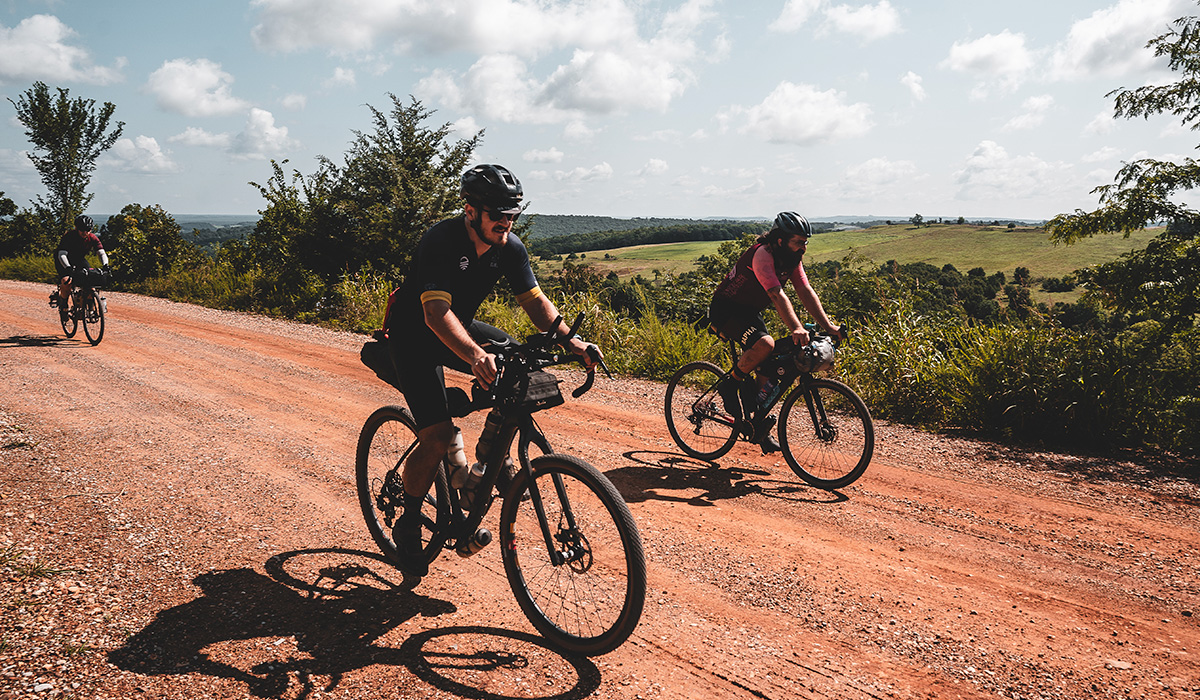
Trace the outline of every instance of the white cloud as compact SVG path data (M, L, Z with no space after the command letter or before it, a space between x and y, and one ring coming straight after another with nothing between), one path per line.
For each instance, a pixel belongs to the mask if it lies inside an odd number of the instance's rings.
M1074 192L1075 185L1069 182L1070 167L1064 164L1047 162L1033 155L1023 156L1010 156L1005 149L993 141L985 140L980 143L972 154L966 160L962 169L955 172L953 178L958 187L956 198L963 200L1001 202L1007 200L1045 198L1057 192Z
M565 153L554 147L544 150L531 149L522 155L524 161L536 163L557 163L562 161Z
M784 80L759 104L751 107L733 106L717 117L728 122L736 120L745 121L738 131L749 133L774 143L790 143L800 145L811 145L860 136L868 132L872 127L870 107L864 103L846 104L845 94L834 90L820 91L813 86L804 84L797 85Z
M612 166L608 162L603 162L591 168L578 167L568 171L556 171L554 175L555 179L563 182L576 183L611 179L613 172Z
M1176 17L1185 14L1189 4L1194 11L1194 4L1178 0L1121 0L1114 5L1097 11L1090 16L1073 24L1065 41L1057 46L1050 61L1050 76L1060 79L1073 79L1097 76L1110 77L1120 76L1147 69L1155 62L1152 51L1145 48L1147 40L1162 33Z
M286 155L287 151L297 147L297 143L289 137L287 127L276 126L273 115L268 111L253 107L250 111L245 130L232 139L231 149L235 156L242 159L264 159Z
M787 0L779 17L768 27L772 30L782 32L793 32L799 29L825 4L825 0Z
M1098 114L1084 127L1083 132L1086 135L1105 135L1110 133L1116 128L1116 122L1111 111L1105 111Z
M909 70L900 80L901 84L908 88L914 99L918 101L924 100L926 96L926 92L922 84L924 78Z
M637 171L636 175L640 177L651 176L657 176L665 174L669 169L669 165L665 160L652 158L647 161L645 165Z
M24 19L13 28L0 25L0 82L21 83L39 80L54 83L75 81L92 84L109 84L122 80L120 71L126 64L125 59L118 59L113 67L95 66L87 51L66 43L79 35L53 15L37 14Z
M142 135L133 139L123 138L117 140L105 157L105 162L119 171L155 174L178 172L180 169L160 147L155 138Z
M840 180L817 188L809 186L804 187L804 191L808 197L828 197L846 200L855 200L871 202L887 201L890 196L904 190L906 186L926 178L914 162L906 160L894 161L884 157L877 157L847 168Z
M215 134L197 127L188 127L185 131L168 138L168 142L179 143L190 146L205 147L228 148L231 144L231 138L229 134L223 133Z
M356 75L354 70L341 67L336 67L332 76L323 82L323 86L327 88L338 87L353 87L356 83Z
M1116 160L1120 152L1118 149L1110 146L1105 147L1081 157L1081 162L1092 163Z
M460 78L449 71L438 69L417 83L415 90L418 95L436 100L453 109L476 114L489 119L513 123L547 124L577 119L581 116L577 112L557 109L547 104L541 95L541 86L529 74L528 66L519 57L510 55L494 55L481 58Z
M830 29L854 36L865 42L873 41L901 31L899 14L888 0L881 0L878 4L853 8L847 5L838 5L827 9L825 26Z
M1024 35L1004 31L998 34L989 34L972 41L953 43L947 58L938 65L954 71L973 75L986 82L998 82L1008 89L1014 89L1025 79L1036 64L1036 54L1026 47Z
M232 96L230 87L234 78L221 69L221 65L205 59L176 59L165 61L162 66L151 74L147 83L147 89L156 96L159 107L185 116L200 117L234 114L245 110L250 103Z
M1054 98L1050 95L1044 95L1027 98L1022 105L1023 112L1010 120L1002 127L1001 131L1012 131L1036 128L1044 122L1046 112L1050 110L1054 103Z
M306 95L295 93L284 96L280 102L281 106L286 109L293 111L299 111L305 109L307 102Z
M450 134L456 138L469 139L474 138L482 129L473 117L468 116L455 121L450 126Z

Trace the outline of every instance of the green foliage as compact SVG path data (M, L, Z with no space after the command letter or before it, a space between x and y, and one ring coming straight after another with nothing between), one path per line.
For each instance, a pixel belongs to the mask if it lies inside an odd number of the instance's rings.
M38 254L49 256L53 254L53 250L63 232L54 219L36 211L22 210L14 215L9 221L0 222L0 258L4 258L29 254Z
M17 102L10 101L17 110L17 118L25 128L27 137L39 155L29 155L49 192L49 202L39 196L35 203L35 209L58 223L61 230L70 226L77 215L83 213L93 196L86 193L98 156L113 146L122 133L124 122L117 122L113 131L108 130L116 106L107 101L97 112L94 100L80 98L70 99L68 89L57 87L57 98L52 98L48 87L39 81L21 95Z
M104 228L105 249L109 252L115 279L120 283L135 284L163 275L172 268L199 265L205 257L196 246L184 240L179 227L171 216L159 205L143 206L139 204L130 204L123 208L120 214L110 217Z
M769 225L769 221L748 222L731 220L703 220L647 217L626 219L604 216L536 214L529 217L530 225L530 240L535 242L547 238L574 237L603 232L614 233L643 229L666 229L710 225L743 225L750 222L760 232ZM828 224L817 224L823 228L832 226Z
M35 254L27 254L20 256L0 259L0 278L21 280L35 282L56 282L56 269L49 255Z
M721 222L717 223L691 223L668 226L648 226L630 230L611 230L531 240L529 247L532 255L548 256L642 245L695 241L734 240L739 239L744 235L761 233L762 222Z

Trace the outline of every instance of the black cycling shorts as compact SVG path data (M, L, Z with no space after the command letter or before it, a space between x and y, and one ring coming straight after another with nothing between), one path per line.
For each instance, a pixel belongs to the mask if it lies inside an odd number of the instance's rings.
M392 337L388 343L392 361L405 399L419 430L451 419L444 378L444 366L472 376L471 367L455 354L426 326L417 332L415 339L398 342L398 338ZM475 320L465 327L473 339L487 350L486 340L513 341L512 337L503 331L488 324Z
M716 296L710 304L708 316L710 326L721 338L735 340L743 350L750 348L762 337L768 337L765 321L760 312L753 309Z

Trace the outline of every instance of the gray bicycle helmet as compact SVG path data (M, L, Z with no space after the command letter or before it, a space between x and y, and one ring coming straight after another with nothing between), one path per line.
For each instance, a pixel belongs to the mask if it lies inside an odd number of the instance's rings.
M476 207L483 207L507 214L519 214L522 210L523 189L518 179L505 167L492 164L477 165L463 174L461 182L461 194L468 203Z
M812 237L812 230L810 225L806 218L794 212L786 211L778 214L774 221L772 229L772 233L779 231L779 237L795 235L801 235L807 238Z
M80 215L75 218L74 225L75 230L85 232L91 232L94 228L94 221L90 216L84 215Z

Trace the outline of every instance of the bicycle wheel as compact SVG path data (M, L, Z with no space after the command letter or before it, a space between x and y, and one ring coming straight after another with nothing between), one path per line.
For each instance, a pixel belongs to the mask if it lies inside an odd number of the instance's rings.
M66 337L71 338L75 335L78 329L78 319L76 315L74 306L71 303L72 299L78 299L77 295L73 294L64 299L60 300L60 304L65 305L66 311L65 315L60 308L60 319L61 325Z
M812 486L827 490L842 488L856 481L865 471L873 455L874 441L873 422L865 404L854 391L840 381L829 379L814 379L800 384L788 395L781 410L779 424L780 443L785 461L798 476Z
M83 315L83 323L85 334L91 345L95 346L102 340L105 324L105 315L99 291L94 288L81 293L84 300Z
M356 479L360 505L369 531L380 550L394 563L399 561L391 531L396 519L403 511L403 491L402 474L404 461L418 444L415 422L405 407L386 406L376 410L366 421L360 433L356 456ZM443 548L450 511L445 469L439 465L432 492L426 496L422 512L422 537L427 561L432 562Z
M637 626L644 606L646 591L646 566L640 536L627 505L608 479L594 467L575 457L557 454L533 458L532 476L539 498L506 498L501 512L502 554L508 582L525 616L545 638L566 652L587 655L604 654L623 644ZM552 560L542 528L548 528L555 552ZM522 474L513 489L528 489L528 479ZM538 517L537 501L543 506L544 520Z
M665 395L664 410L668 429L675 442L683 452L695 458L709 460L718 458L729 452L737 440L737 421L725 411L721 397L717 394L716 385L725 373L715 365L706 361L695 361L680 368L669 381Z

